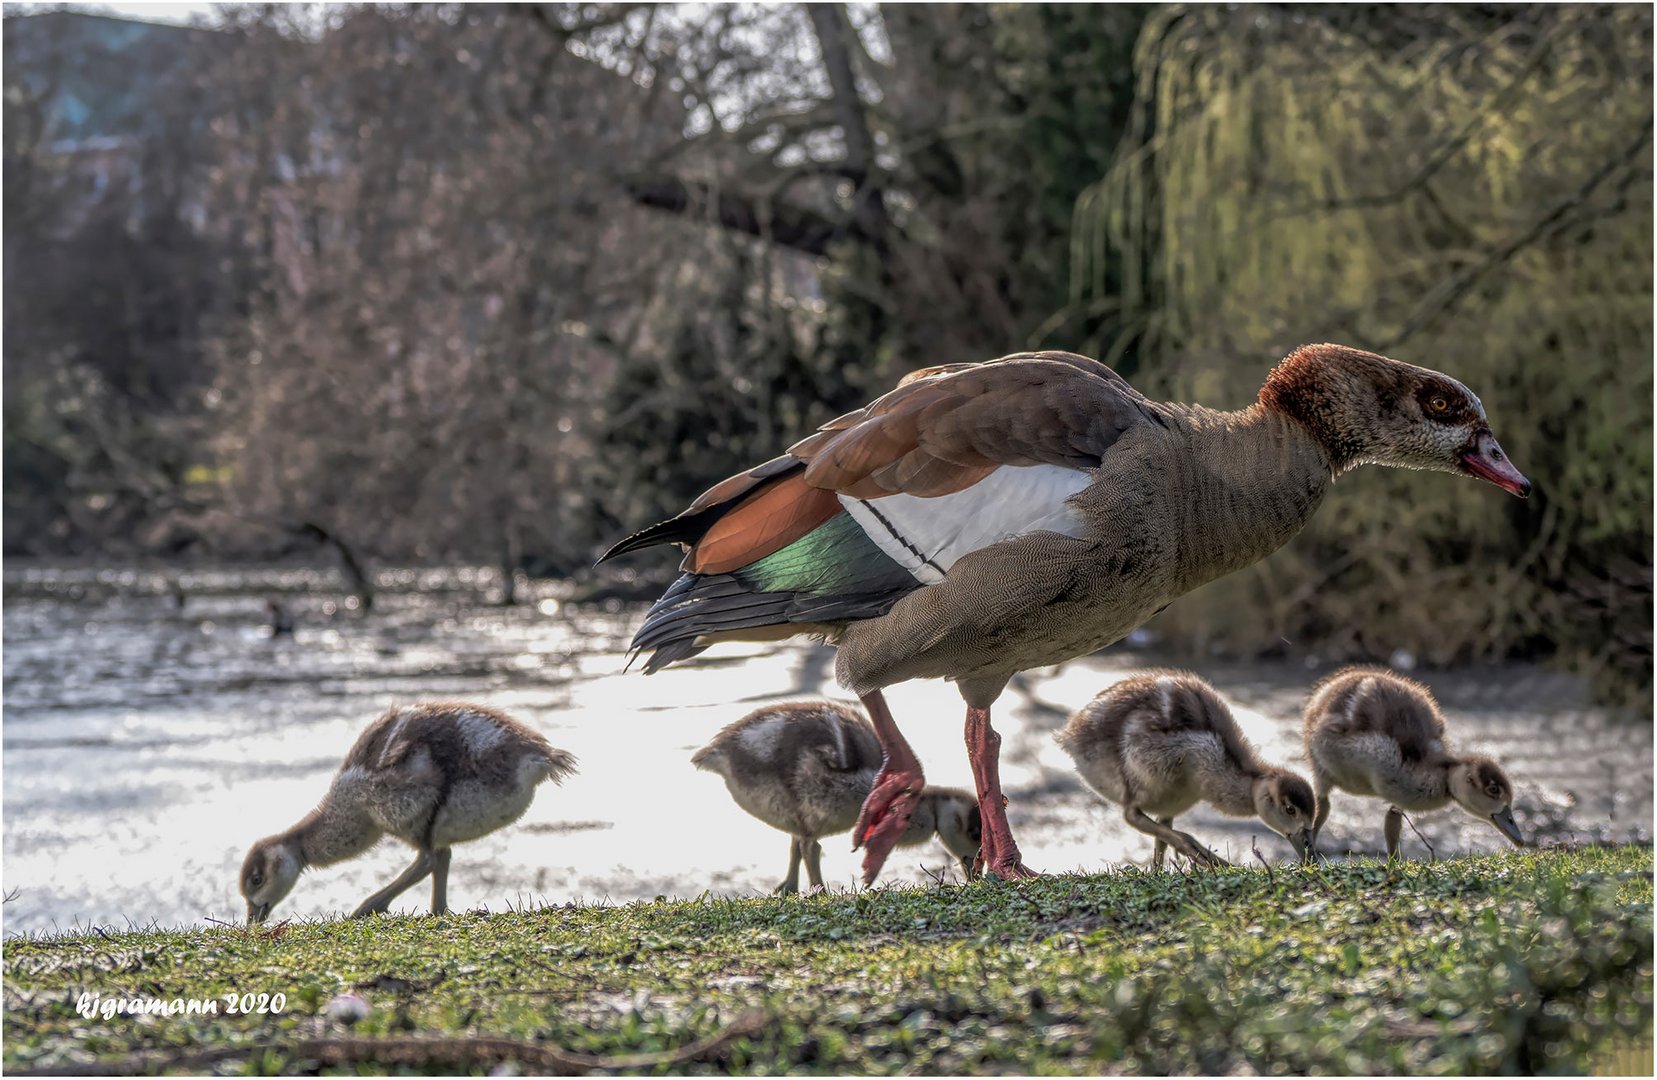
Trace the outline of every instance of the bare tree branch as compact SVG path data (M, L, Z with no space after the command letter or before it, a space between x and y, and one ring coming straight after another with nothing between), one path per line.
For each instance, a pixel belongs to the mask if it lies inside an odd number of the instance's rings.
M848 239L882 248L884 239L866 234L856 223L838 223L804 208L787 203L757 199L732 192L716 191L709 185L668 177L630 179L625 182L626 192L641 205L689 217L704 215L725 228L815 256L826 256L835 240Z
M596 30L609 28L625 21L628 16L641 5L633 4L600 5L596 14L567 23L557 18L554 10L558 5L543 3L526 4L522 9L540 26L562 46L573 38Z
M1348 209L1380 207L1398 202L1417 191L1429 191L1428 182L1468 144L1474 134L1511 105L1532 75L1541 68L1554 42L1563 32L1558 26L1541 38L1526 61L1510 81L1492 97L1488 105L1475 111L1473 117L1453 136L1445 141L1411 177L1392 191L1357 195L1340 199L1331 199L1278 213L1275 217L1290 217Z
M812 4L807 6L832 91L832 103L846 146L845 162L848 174L859 184L854 194L853 218L864 232L875 239L884 236L889 224L880 187L874 183L871 173L875 155L874 141L870 131L865 106L858 91L851 50L856 36L843 7L837 4Z

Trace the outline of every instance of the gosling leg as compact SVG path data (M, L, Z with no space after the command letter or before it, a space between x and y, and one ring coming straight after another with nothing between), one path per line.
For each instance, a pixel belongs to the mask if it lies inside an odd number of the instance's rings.
M1316 807L1310 848L1314 850L1317 848L1322 828L1330 812L1329 795L1333 788L1332 778L1326 773L1320 770L1314 769L1313 782Z
M1388 809L1384 823L1384 832L1388 858L1391 859L1397 856L1400 846L1403 812L1394 805Z
M772 892L777 895L792 895L798 893L799 872L802 855L802 842L800 837L791 837L790 848L790 861L787 876Z
M1199 863L1213 867L1230 865L1190 835L1154 820L1135 807L1124 807L1124 820L1132 827L1164 842Z
M814 839L804 849L804 858L809 885L814 888L819 888L823 885L820 862L822 852L821 843Z
M351 917L358 918L387 911L392 900L432 872L434 861L433 852L421 850L412 864L397 878L383 889L369 897L353 912Z
M1163 867L1167 843L1161 836L1157 836L1154 843L1152 860L1151 864L1153 871L1160 871ZM1171 815L1156 819L1157 823L1171 830L1173 818Z
M432 898L432 914L443 915L448 911L446 899L446 887L452 853L452 848L444 847L434 852L432 872L433 883Z

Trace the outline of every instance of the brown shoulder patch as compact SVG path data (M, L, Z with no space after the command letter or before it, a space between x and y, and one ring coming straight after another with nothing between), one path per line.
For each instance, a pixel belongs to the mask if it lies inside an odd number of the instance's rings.
M803 473L796 473L760 489L723 515L694 543L684 568L698 574L727 573L763 558L796 541L844 510L834 493L808 484Z

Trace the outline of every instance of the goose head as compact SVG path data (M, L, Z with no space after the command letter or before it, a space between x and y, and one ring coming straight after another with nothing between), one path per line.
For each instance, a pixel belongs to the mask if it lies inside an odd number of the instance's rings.
M1513 818L1511 807L1513 795L1512 785L1505 773L1493 760L1481 757L1471 757L1450 766L1448 777L1449 792L1455 801L1476 817L1488 820L1516 846L1524 846L1524 839Z
M247 854L240 873L240 889L246 902L249 923L261 923L267 919L272 907L290 893L303 868L303 860L296 842L279 836L259 840Z
M974 880L977 875L975 867L980 854L982 831L981 815L976 799L968 793L946 789L929 789L927 794L933 803L936 834L942 844L958 861L967 880Z
M1530 495L1531 483L1508 459L1489 426L1482 403L1466 385L1439 372L1337 344L1306 345L1294 351L1272 372L1260 393L1260 405L1297 419L1310 429L1329 455L1336 474L1363 463L1463 474L1484 480L1522 498Z
M1313 791L1308 781L1293 773L1282 771L1261 776L1253 782L1251 792L1257 816L1270 828L1290 841L1302 861L1312 859L1312 835L1316 804Z

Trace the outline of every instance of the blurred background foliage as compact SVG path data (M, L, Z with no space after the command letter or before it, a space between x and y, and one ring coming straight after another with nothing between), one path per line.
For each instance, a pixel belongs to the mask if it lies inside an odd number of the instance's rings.
M1473 386L1538 495L1523 503L1455 478L1366 469L1344 480L1306 534L1273 559L1174 605L1155 627L1193 651L1385 658L1401 649L1436 664L1505 657L1543 658L1593 676L1607 697L1644 701L1650 687L1652 606L1652 11L1638 6L639 5L223 7L211 27L188 29L36 9L5 19L5 552L42 557L266 558L335 549L352 565L485 561L514 573L582 576L600 549L924 366L1046 346L1100 355L1149 394L1241 407L1281 355L1304 341L1338 340L1445 370Z

